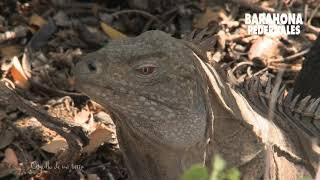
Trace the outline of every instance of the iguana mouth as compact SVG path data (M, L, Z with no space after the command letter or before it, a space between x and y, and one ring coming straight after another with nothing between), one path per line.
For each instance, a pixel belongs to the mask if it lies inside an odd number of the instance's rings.
M120 90L120 88L116 89L111 87L112 86L104 85L100 85L96 83L93 83L89 81L84 81L84 83L76 83L76 89L79 89L80 91L87 92L86 89L91 89L95 87L102 88L107 91L110 91L110 93L120 95L128 95L130 94L128 90ZM174 111L184 111L185 109L177 107L174 106L160 100L153 98L150 97L150 96L139 93L136 91L132 90L130 91L134 92L135 96L140 96L145 98L160 105L170 109ZM107 94L102 94L102 98L104 96L107 96ZM82 79L81 81L83 81Z

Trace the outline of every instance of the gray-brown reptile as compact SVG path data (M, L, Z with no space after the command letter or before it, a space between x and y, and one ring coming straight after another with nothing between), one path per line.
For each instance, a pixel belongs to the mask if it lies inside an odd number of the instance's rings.
M174 180L179 179L184 170L196 163L203 163L209 166L214 153L220 153L230 166L235 166L239 168L243 179L297 179L305 175L315 176L319 156L311 150L311 137L320 138L319 120L315 117L318 101L306 99L302 102L297 102L284 94L282 89L276 95L276 107L273 113L273 121L268 120L268 96L272 93L270 84L263 86L256 81L248 82L247 86L235 87L227 83L222 71L217 67L208 64L194 46L159 31L150 31L134 38L128 38L110 42L107 46L96 52L86 55L76 67L75 72L77 87L94 100L112 112L116 125L120 148L124 155L132 179L147 179ZM297 122L305 118L309 111L310 118L304 122Z

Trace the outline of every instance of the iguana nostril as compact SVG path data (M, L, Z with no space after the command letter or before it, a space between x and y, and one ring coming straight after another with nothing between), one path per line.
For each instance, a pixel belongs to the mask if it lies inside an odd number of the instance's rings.
M97 71L97 67L95 63L91 61L90 61L87 63L88 69L90 72L96 72Z

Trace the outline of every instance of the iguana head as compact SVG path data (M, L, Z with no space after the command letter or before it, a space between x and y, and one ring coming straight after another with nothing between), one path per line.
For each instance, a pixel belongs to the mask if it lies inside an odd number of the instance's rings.
M115 113L120 117L120 122L116 122L119 126L120 130L126 131L131 130L137 134L154 142L162 144L174 148L187 148L195 144L204 139L206 120L205 105L204 107L202 92L199 82L199 76L193 64L193 59L192 51L181 42L160 31L149 31L137 37L118 40L110 42L107 46L96 52L86 55L76 67L75 73L76 79L76 83L79 89L100 104ZM125 127L130 129L121 129Z

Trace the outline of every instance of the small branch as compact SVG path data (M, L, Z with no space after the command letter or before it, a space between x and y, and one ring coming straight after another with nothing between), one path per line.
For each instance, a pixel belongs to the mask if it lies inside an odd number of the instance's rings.
M320 7L320 4L317 5L317 6L312 12L308 21L306 22L311 25L311 22L314 17L318 11Z
M16 27L13 31L8 31L0 34L0 43L10 40L26 36L28 29L26 27L22 26L20 26Z
M198 9L201 9L200 5L198 3L194 2L190 2L183 4L172 8L172 9L167 10L167 11L162 13L161 15L161 19L163 19L167 16L177 11L178 11L181 6L187 8L185 7L193 6ZM203 0L201 1L205 1L207 0Z
M260 6L250 3L245 0L232 0L230 1L241 6L252 10L258 12L273 13L277 12L276 11L275 9L271 8L264 7Z
M35 81L35 80L30 79L31 86L41 90L42 91L44 91L51 95L56 96L62 97L63 96L68 96L78 98L86 98L86 96L80 93L69 92L57 89L52 87L48 87L47 85L43 84L40 83Z
M284 57L277 59L269 61L269 63L278 63L289 62L298 58L305 55L306 54L310 51L310 48L308 48L306 49L301 51L297 53L290 56Z
M18 128L16 126L11 120L12 119L4 119L4 122L9 126L16 132L31 145L32 148L38 152L41 156L43 158L47 161L49 159L45 153L43 153L39 147L32 139L29 134L26 134L24 133Z
M79 155L82 149L82 147L88 144L89 140L83 128L79 125L73 122L68 122L58 118L50 116L46 111L32 103L21 97L13 90L6 86L2 80L0 83L0 103L7 103L15 106L24 113L34 117L43 125L51 130L55 131L60 135L65 138L68 144L68 150L59 158L62 164L69 163L75 160Z
M307 23L304 23L305 28L306 30L316 34L317 36L320 32L320 28L319 28Z
M128 14L133 13L140 14L151 19L155 21L161 25L163 25L163 22L157 17L145 11L132 9L128 9L126 10L122 10L112 13L111 16L116 17L114 16L118 16L122 14Z

